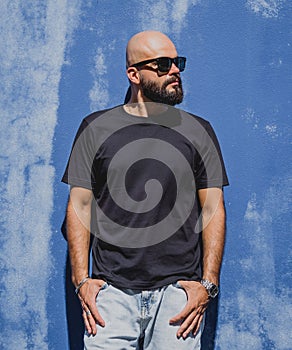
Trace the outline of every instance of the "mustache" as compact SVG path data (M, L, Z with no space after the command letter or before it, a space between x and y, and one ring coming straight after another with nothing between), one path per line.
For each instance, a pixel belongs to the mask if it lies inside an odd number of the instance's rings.
M181 78L178 76L173 76L171 77L167 80L164 82L163 86L165 87L170 84L176 82L180 83L179 84L180 87L182 84Z

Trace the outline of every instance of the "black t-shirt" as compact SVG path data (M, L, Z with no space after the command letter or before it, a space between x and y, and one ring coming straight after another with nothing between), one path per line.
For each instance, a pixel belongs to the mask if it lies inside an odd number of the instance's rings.
M135 289L154 289L181 279L190 280L201 280L200 221L201 210L197 196L197 190L210 187L221 187L227 185L228 181L218 142L214 132L209 123L203 119L172 107L162 106L164 110L159 114L144 118L127 114L121 105L112 109L93 113L83 120L76 136L68 164L62 181L71 185L91 189L94 195L91 225L91 230L94 236L92 248L92 274L94 278L104 279L116 286Z

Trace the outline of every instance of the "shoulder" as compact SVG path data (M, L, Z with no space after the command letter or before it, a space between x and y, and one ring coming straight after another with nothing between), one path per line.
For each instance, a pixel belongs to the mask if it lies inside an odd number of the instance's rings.
M86 124L84 125L88 125L90 124L98 118L116 108L120 106L115 106L107 109L96 111L88 115L83 119L82 123Z
M80 123L76 134L74 144L78 138L79 139L82 134L84 139L84 137L90 137L91 133L93 136L94 132L94 122L99 120L100 117L104 115L108 112L116 108L117 107L111 107L113 108L103 109L105 110L96 111L84 117Z
M182 117L183 123L185 128L188 128L194 132L199 133L203 131L205 131L210 135L214 134L214 132L213 128L208 120L202 117L184 110L180 110L180 113Z
M210 122L204 118L195 114L184 111L181 111L182 119L184 120L183 127L183 131L192 138L194 136L198 143L199 142L207 142L207 143L211 140L216 143L217 143L217 137L215 132Z
M200 123L203 127L207 128L211 127L211 125L209 121L202 117L195 114L191 113L187 111L181 111L184 113L188 115L195 120Z

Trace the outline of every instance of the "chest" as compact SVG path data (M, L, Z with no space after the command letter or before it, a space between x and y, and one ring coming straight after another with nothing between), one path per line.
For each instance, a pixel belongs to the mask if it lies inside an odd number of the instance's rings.
M140 176L144 177L147 174L163 176L167 177L170 170L180 179L187 172L194 168L194 164L196 157L196 151L192 144L184 137L174 130L159 125L147 124L142 124L123 128L117 132L113 133L99 148L95 156L93 169L97 174L104 176L119 176L119 174L124 174L130 170L132 180Z

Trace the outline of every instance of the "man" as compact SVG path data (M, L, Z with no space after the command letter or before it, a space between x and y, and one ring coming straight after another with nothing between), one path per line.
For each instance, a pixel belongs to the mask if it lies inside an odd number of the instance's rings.
M210 299L218 294L219 276L224 246L225 226L225 214L222 187L228 183L218 143L210 124L204 120L171 107L182 102L183 92L180 74L185 68L185 58L178 56L175 46L169 38L160 32L146 31L134 35L129 41L126 54L127 70L131 91L128 103L111 110L94 113L84 119L78 131L63 180L71 185L70 196L67 209L67 234L72 273L72 280L81 303L86 331L84 339L85 349L200 349L200 340L204 323L204 313ZM90 242L90 230L95 236L92 248L92 275L89 279L88 257Z

